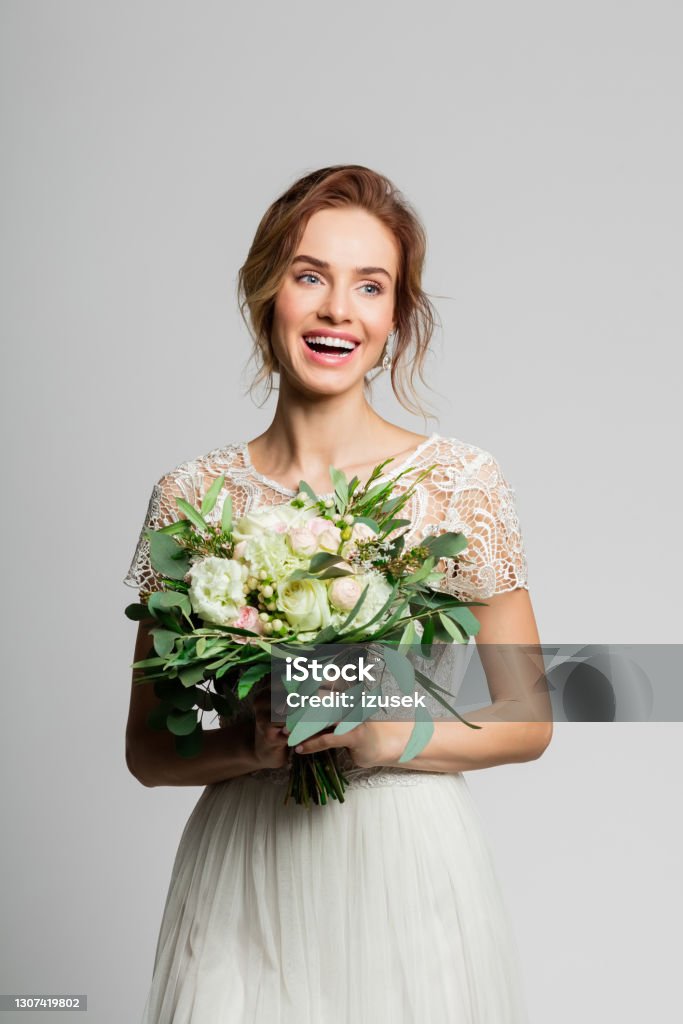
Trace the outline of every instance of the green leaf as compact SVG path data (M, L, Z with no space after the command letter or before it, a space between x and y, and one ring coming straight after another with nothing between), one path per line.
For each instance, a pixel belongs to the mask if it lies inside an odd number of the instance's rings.
M461 626L469 636L476 636L479 630L481 625L469 608L465 607L453 607L443 610L445 614Z
M194 731L197 725L197 716L195 711L182 711L173 709L169 713L167 719L167 726L170 732L177 736L184 736Z
M437 536L430 536L421 541L422 545L428 547L432 555L437 559L444 557L449 558L454 558L469 545L465 533L459 533L447 532Z
M197 702L197 697L200 692L196 687L191 687L186 689L181 686L172 696L168 698L174 708L184 711L188 711L192 709Z
M150 595L148 602L148 607L154 611L165 612L175 608L178 608L188 621L192 625L190 617L192 609L190 601L187 595L171 591L158 591Z
M428 557L419 570L407 576L403 577L403 582L407 584L419 582L420 581L429 575L434 567L435 561L433 557Z
M181 670L179 674L183 686L188 687L192 686L202 681L204 677L205 666L201 665L192 665Z
M180 510L184 512L188 520L203 533L207 531L208 524L203 517L192 505L182 498L176 497L176 502Z
M466 641L461 630L445 613L439 612L439 618L445 630L453 639L456 643L462 643Z
M399 686L404 693L412 694L415 689L415 676L414 667L410 661L402 654L383 644L381 645L381 655L390 673L396 680Z
M309 712L315 711L315 719L306 718L304 714L294 726L288 737L288 745L292 747L318 733L322 731L337 721L340 712L335 708L318 708L312 709L308 708L304 709Z
M196 728L187 735L176 735L175 745L177 753L182 757L189 758L196 756L200 753L202 746L202 735L203 731L200 723L197 722Z
M146 604L140 603L134 603L129 605L125 608L124 613L128 618L134 621L142 621L151 617Z
M367 516L358 516L354 518L354 523L363 523L367 525L372 529L378 534L381 532L380 527L376 520Z
M314 502L318 502L318 497L312 489L304 480L300 480L299 485L299 491L304 493L308 495Z
M416 719L412 731L405 749L399 758L399 763L403 763L412 759L424 749L430 740L434 732L434 725L433 721L424 708L415 708L415 715Z
M239 699L245 698L249 693L254 684L270 673L270 665L266 663L257 663L242 673L239 680L237 694Z
M321 580L345 576L354 575L354 571L352 570L345 569L339 566L331 566L316 577Z
M311 557L308 570L312 573L317 573L344 560L341 555L323 552L319 552Z
M185 519L181 519L159 528L156 532L166 535L186 534L191 532L191 527L189 522Z
M160 627L155 627L149 631L153 637L154 649L157 655L161 657L167 657L172 651L178 634Z
M417 640L417 631L415 626L415 622L411 620L404 629L399 645L397 649L399 653L404 654L405 650L410 648Z
M222 530L225 534L231 534L232 530L232 522L233 510L232 497L229 493L225 498L222 510L221 526Z
M153 568L162 575L175 580L182 580L190 567L191 561L187 552L169 535L155 531L147 531L150 548L150 560Z
M213 482L204 496L201 505L200 512L204 518L214 507L219 493L223 486L225 478L224 474L220 474Z

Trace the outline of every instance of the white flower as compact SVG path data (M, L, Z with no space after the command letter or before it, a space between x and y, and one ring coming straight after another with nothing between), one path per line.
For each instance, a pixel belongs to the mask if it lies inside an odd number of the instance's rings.
M337 577L331 583L329 587L328 594L330 604L335 608L341 611L349 611L353 608L361 594L362 588L356 579L352 577Z
M230 625L239 617L244 600L244 592L243 585L248 575L248 569L238 561L211 556L200 560L193 564L188 573L191 582L188 595L194 612L207 622L223 625Z
M233 537L235 541L246 540L253 537L266 535L274 533L280 534L293 527L302 526L315 515L315 509L302 509L286 504L255 510L236 520L233 527Z
M292 552L301 556L311 556L317 551L317 540L315 536L311 531L305 527L296 527L288 531L287 536Z
M319 548L323 551L336 554L342 539L340 529L334 525L330 524L328 528L321 532L317 537L317 541Z
M319 580L310 580L304 579L285 582L280 588L278 604L291 626L296 630L317 631L330 623L330 610L328 602L327 589L325 583Z
M361 606L350 627L354 629L365 626L380 610L391 594L392 588L388 581L379 573L373 572L354 577L359 583L361 592L369 585L368 591ZM391 615L391 607L380 619L368 627L370 633L375 632Z

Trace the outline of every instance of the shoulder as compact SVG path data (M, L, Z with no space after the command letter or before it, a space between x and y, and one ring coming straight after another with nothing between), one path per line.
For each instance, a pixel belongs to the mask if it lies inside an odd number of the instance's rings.
M239 442L232 442L180 463L162 474L157 480L155 486L164 491L175 491L188 490L201 491L208 479L217 477L222 473L228 474L232 469L241 468L242 462L243 445Z
M436 435L434 457L430 457L430 461L438 462L446 472L454 489L479 487L486 489L509 485L504 475L499 461L492 452L475 444L456 437Z

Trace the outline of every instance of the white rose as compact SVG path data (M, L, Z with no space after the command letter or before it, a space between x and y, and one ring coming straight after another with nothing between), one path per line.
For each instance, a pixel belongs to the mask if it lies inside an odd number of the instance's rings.
M233 538L237 541L245 540L251 537L274 533L280 534L293 527L303 525L315 515L315 509L300 509L286 503L284 504L255 510L236 520L233 527Z
M362 627L376 615L387 601L392 591L391 584L379 573L368 573L357 577L361 593L368 584L369 588L362 605L352 624L353 628ZM377 630L391 614L390 608L381 619L372 624L368 629L371 633Z
M342 539L340 529L334 525L330 524L328 528L321 532L317 537L318 547L323 551L337 554Z
M326 585L320 580L304 580L286 581L279 589L278 604L290 625L296 630L317 631L330 623L330 612Z
M347 612L351 610L359 599L362 589L357 580L351 577L338 577L333 580L329 587L328 594L330 604L338 610Z
M317 549L317 540L313 533L308 529L304 527L296 527L288 531L287 536L292 551L296 554L302 556L311 556Z
M199 560L193 564L188 573L191 582L188 595L194 612L207 622L223 625L230 625L238 617L244 602L244 594L243 585L248 575L247 567L232 559L224 559L212 556Z

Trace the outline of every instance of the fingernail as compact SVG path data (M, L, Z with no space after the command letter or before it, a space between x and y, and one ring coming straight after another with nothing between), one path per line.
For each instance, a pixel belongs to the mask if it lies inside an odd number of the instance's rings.
M299 745L295 747L295 751L298 753L302 753L303 749L303 745L299 744Z

